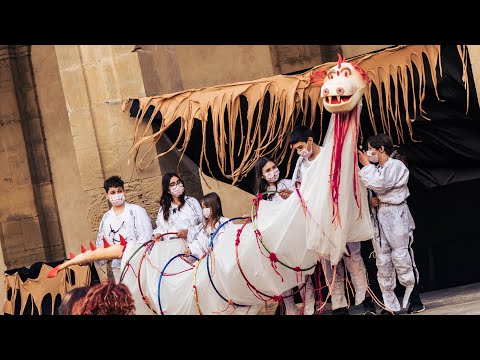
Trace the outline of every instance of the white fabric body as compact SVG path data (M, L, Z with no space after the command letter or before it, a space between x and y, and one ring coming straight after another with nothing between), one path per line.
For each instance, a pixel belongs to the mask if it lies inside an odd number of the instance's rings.
M348 307L349 305L345 295L345 266L349 274L354 289L355 297L355 305L359 305L365 299L365 295L368 287L368 284L364 262L361 253L361 246L360 242L354 242L352 243L347 243L350 256L344 255L342 260L337 264L335 278L334 275L334 268L330 261L325 259L322 268L324 269L325 277L331 293L331 298L332 310L339 308Z
M357 152L356 143L356 125L359 119L361 108L360 103L355 111L349 113L348 128L341 155L341 166L338 205L338 210L341 223L337 226L333 221L333 203L330 188L331 159L334 145L333 135L335 114L332 115L321 151L311 163L301 182L300 191L310 211L312 216L307 216L306 229L307 236L306 246L317 254L318 259L324 257L334 265L340 261L346 249L346 242L354 242L367 240L373 238L373 227L369 213L369 206L366 187L358 178L357 187L357 193L360 209L355 199L353 187L354 183L354 171L358 169L358 164L355 158ZM357 119L353 118L356 112Z
M203 223L197 225L192 228L192 232L190 229L187 237L187 243L191 251L191 254L199 259L208 252L208 248L211 240L211 237L219 227L222 223L223 224L230 220L225 217L220 217L220 219L215 225L213 229ZM219 231L219 233L223 231L225 224Z
M164 272L175 276L163 275L160 283L160 304L158 297L160 273L169 260L185 251L185 243L180 240L162 241L155 244L139 269L139 263L142 251L132 256L140 244L133 242L128 243L122 258L122 269L132 257L123 282L132 290L137 306L137 313L148 312L138 289L139 282L146 298L159 314L161 305L164 314L199 314L193 289L198 291L198 305L202 314L254 314L265 304L248 286L246 279L258 290L273 297L302 284L306 275L311 275L319 258L323 256L335 264L343 257L347 240L352 243L373 238L373 228L369 214L366 188L361 181L356 184L362 211L360 216L354 197L353 188L354 167L359 167L354 158L356 150L356 122L352 121L343 146L339 204L339 211L342 222L340 227L332 225L332 200L330 192L330 163L333 145L333 121L330 122L322 151L310 165L302 180L300 191L314 220L306 213L296 192L282 202L260 201L256 225L261 234L264 246L291 269L278 262L274 263L275 270L263 245L258 243L251 223L246 225L240 235L240 241L237 248L236 241L240 224L229 223L214 240L213 250L201 261L191 264L179 257L171 261ZM158 232L175 230L186 227L162 227L161 217L157 226ZM305 270L298 274L293 268L298 267ZM229 302L247 306L233 307ZM200 206L197 214L201 216ZM138 271L142 272L137 280ZM236 254L238 248L238 260Z
M100 223L96 243L96 247L103 247L103 237L105 237L109 244L116 244L120 243L120 233L127 242L134 240L140 243L143 243L150 240L152 236L152 226L151 221L145 209L142 207L135 204L125 203L124 211L117 216L112 208L104 214ZM114 259L112 262L112 268L119 268L121 263L120 259ZM98 261L95 265L100 266L104 265L107 261Z
M154 234L161 234L169 232L177 232L183 229L188 229L188 233L195 226L201 223L203 219L203 213L202 208L198 200L193 197L185 196L185 204L179 209L177 205L172 202L169 211L169 216L168 221L165 221L162 208L160 206L156 221L156 227L153 231ZM163 238L163 240L169 240L177 237L175 235L168 235Z
M376 253L377 277L382 292L383 302L388 309L395 311L401 310L401 306L394 292L397 276L400 283L406 287L402 305L403 309L407 306L411 292L419 276L415 263L413 250L410 246L413 242L413 232L415 224L406 201L409 194L407 185L409 176L409 170L400 160L389 158L387 162L381 166L368 165L360 170L359 174L366 186L376 192L380 202L380 206L372 211L373 222L376 228L373 246Z
M306 287L299 292L305 305L303 315L312 315L315 311L314 285L311 276L306 277ZM298 309L294 301L294 288L282 293L286 310L286 315L298 315ZM289 179L282 179L277 183L277 187L269 187L266 189L272 191L277 190L287 189L295 191L295 182ZM305 165L300 168L299 162L297 160L297 166L294 173L298 173L301 179L301 175L308 167L310 162L306 159L299 157L306 161L301 163ZM269 201L277 202L281 202L285 200L278 194L275 194ZM296 194L294 193L289 196L296 196Z

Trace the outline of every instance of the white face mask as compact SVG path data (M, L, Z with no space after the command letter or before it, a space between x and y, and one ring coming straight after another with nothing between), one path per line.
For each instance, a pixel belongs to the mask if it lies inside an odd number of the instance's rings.
M275 169L271 171L264 174L265 177L268 182L274 183L278 180L279 176L280 173L278 168L275 168Z
M204 208L202 209L203 215L206 219L209 219L211 215L211 208Z
M368 159L370 162L374 163L378 163L378 153L377 153L374 155L373 155L371 150L369 150L365 153L367 153Z
M118 193L120 194L109 195L109 201L115 206L121 206L125 201L125 194L123 193Z
M313 144L312 146L312 150L309 151L308 148L308 143L307 141L307 146L299 152L299 156L303 157L303 158L307 159L312 155L313 151Z
M181 196L184 192L184 188L183 184L177 184L175 187L171 188L170 193L171 191L172 196L177 197Z

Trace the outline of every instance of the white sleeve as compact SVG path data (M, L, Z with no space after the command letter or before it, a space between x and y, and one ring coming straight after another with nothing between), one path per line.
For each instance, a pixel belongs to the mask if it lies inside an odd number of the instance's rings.
M189 197L186 201L188 201L188 204L183 205L185 206L186 205L190 206L191 216L189 220L189 226L187 227L188 233L192 232L196 230L193 229L198 225L202 223L203 219L203 213L202 208L200 204L197 199L193 197ZM187 241L188 239L188 234L187 235Z
M196 225L201 224L203 220L203 211L201 206L199 202L196 198L192 197L189 198L189 199L194 211L193 214L193 219L191 219L191 224Z
M161 234L166 232L167 226L163 216L163 211L161 206L157 215L156 222L156 227L153 231L153 234Z
M301 162L303 158L301 157L300 156L297 160L296 165L291 180L294 186L297 181L300 182L301 182L302 178L301 169Z
M295 183L290 179L283 179L279 181L277 190L287 189L292 190L296 189L295 188Z
M190 243L189 247L192 255L198 258L199 259L207 252L206 248L203 248L202 245L203 241L200 240L200 238L204 238L206 236L202 234L198 234L197 238L191 243Z
M137 212L139 221L138 225L139 235L139 241L140 243L144 243L150 240L151 240L153 231L151 221L148 215L148 214L144 208L139 206Z
M400 187L407 185L409 176L409 170L401 161L397 160L387 168L384 167L378 168L371 164L364 167L359 171L359 175L365 186L379 194L387 193L390 189Z

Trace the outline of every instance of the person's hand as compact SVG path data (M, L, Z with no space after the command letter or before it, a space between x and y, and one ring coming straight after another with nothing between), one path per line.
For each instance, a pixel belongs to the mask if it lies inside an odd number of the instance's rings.
M378 207L380 202L379 201L378 197L372 197L370 200L370 205L374 208Z
M188 246L184 253L185 257L189 257L191 255L191 251L189 247Z
M186 238L188 234L188 229L182 229L177 232L177 236L180 238Z
M281 189L283 190L279 190L279 196L283 199L287 199L293 192L292 190L286 189Z
M156 233L158 234L153 234L152 236L152 240L155 241L159 241L163 240L163 239L160 233Z
M369 159L368 161L368 156L364 150L358 150L358 159L360 163L364 166L366 166L370 164Z

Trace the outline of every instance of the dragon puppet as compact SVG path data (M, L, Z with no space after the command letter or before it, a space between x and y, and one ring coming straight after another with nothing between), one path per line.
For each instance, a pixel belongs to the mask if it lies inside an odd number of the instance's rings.
M365 72L358 66L339 57L338 63L327 71L313 73L310 79L310 86L319 86L324 109L332 114L321 152L312 162L303 182L289 198L279 203L263 201L261 194L253 197L251 217L233 219L223 223L211 237L210 250L200 259L185 258L186 243L182 238L141 244L132 240L113 245L104 240L104 247L95 248L92 243L90 251L83 248L81 253L53 269L48 276L55 276L60 270L75 264L85 264L97 260L122 259L122 270L121 281L129 287L135 299L138 314L256 314L266 301L282 301L282 293L296 286L302 289L305 283L305 276L313 273L318 261L325 257L335 266L347 251L346 242L364 241L373 237L373 230L368 209L367 191L357 176L357 142L362 98L369 79Z

